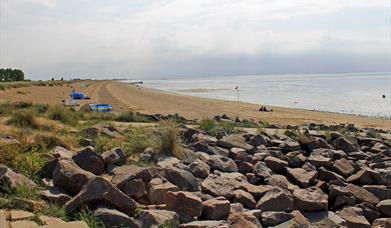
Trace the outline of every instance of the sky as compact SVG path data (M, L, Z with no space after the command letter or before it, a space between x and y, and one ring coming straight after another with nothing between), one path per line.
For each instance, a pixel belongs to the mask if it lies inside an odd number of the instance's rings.
M230 75L332 73L355 72L391 72L391 0L76 0L0 0L0 67L20 68L30 79L67 78L135 78L139 79L156 78L215 76Z

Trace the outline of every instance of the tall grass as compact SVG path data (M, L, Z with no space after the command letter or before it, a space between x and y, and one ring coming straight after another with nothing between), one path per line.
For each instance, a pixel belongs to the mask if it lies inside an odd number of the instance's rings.
M80 211L77 215L77 219L80 220L85 221L89 228L105 228L105 225L94 216L93 212L87 209Z
M182 148L180 144L179 131L179 129L175 121L169 120L164 120L160 122L159 127L159 133L161 142L160 143L160 152L167 155L176 157L180 157L183 155L182 152Z
M12 125L21 128L37 129L39 126L36 120L35 116L33 112L29 110L30 111L23 111L15 112L12 116L8 121L7 123L10 125Z
M217 135L218 132L222 132L222 131L227 133L230 134L239 132L238 128L237 130L237 126L234 122L226 121L217 121L210 119L203 119L199 124L199 129L204 131L208 134L209 134L213 136Z
M79 116L77 112L68 108L58 105L54 106L52 106L49 110L48 117L53 120L59 121L65 124L73 125L77 123L79 119Z

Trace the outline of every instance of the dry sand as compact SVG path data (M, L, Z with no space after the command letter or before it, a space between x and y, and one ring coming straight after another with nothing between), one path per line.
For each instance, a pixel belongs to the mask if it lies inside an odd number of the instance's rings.
M82 103L90 102L95 103L107 103L112 104L115 112L136 111L152 114L160 113L163 114L171 114L178 113L188 118L210 118L216 115L227 114L227 116L244 118L256 120L265 120L271 123L281 124L285 125L289 124L294 125L308 123L321 123L328 124L351 123L361 127L371 127L391 130L391 120L387 120L375 118L306 110L267 106L275 111L271 112L258 112L260 105L195 97L170 93L136 86L135 85L123 84L116 81L97 81L86 87L81 87L81 82L74 83L70 86L65 85L61 86L45 87L28 87L8 90L0 92L0 101L29 101L39 103L60 104L61 99L68 99L73 87L74 88L83 92L92 97L92 101L83 101Z

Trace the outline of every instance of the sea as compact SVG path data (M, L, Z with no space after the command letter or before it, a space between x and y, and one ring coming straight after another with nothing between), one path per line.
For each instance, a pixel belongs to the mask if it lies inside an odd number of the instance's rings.
M384 73L361 73L329 74L308 74L300 75L296 74L274 75L225 76L213 77L194 77L163 79L144 80L142 86L155 89L176 93L207 98L244 102L257 104L306 109L348 114L378 117L381 118L391 118L391 72Z

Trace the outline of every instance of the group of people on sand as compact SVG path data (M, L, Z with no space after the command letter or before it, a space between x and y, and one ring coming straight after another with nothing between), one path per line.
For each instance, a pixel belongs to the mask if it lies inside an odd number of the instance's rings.
M273 112L273 109L268 110L265 106L260 106L262 107L258 110L261 112Z

